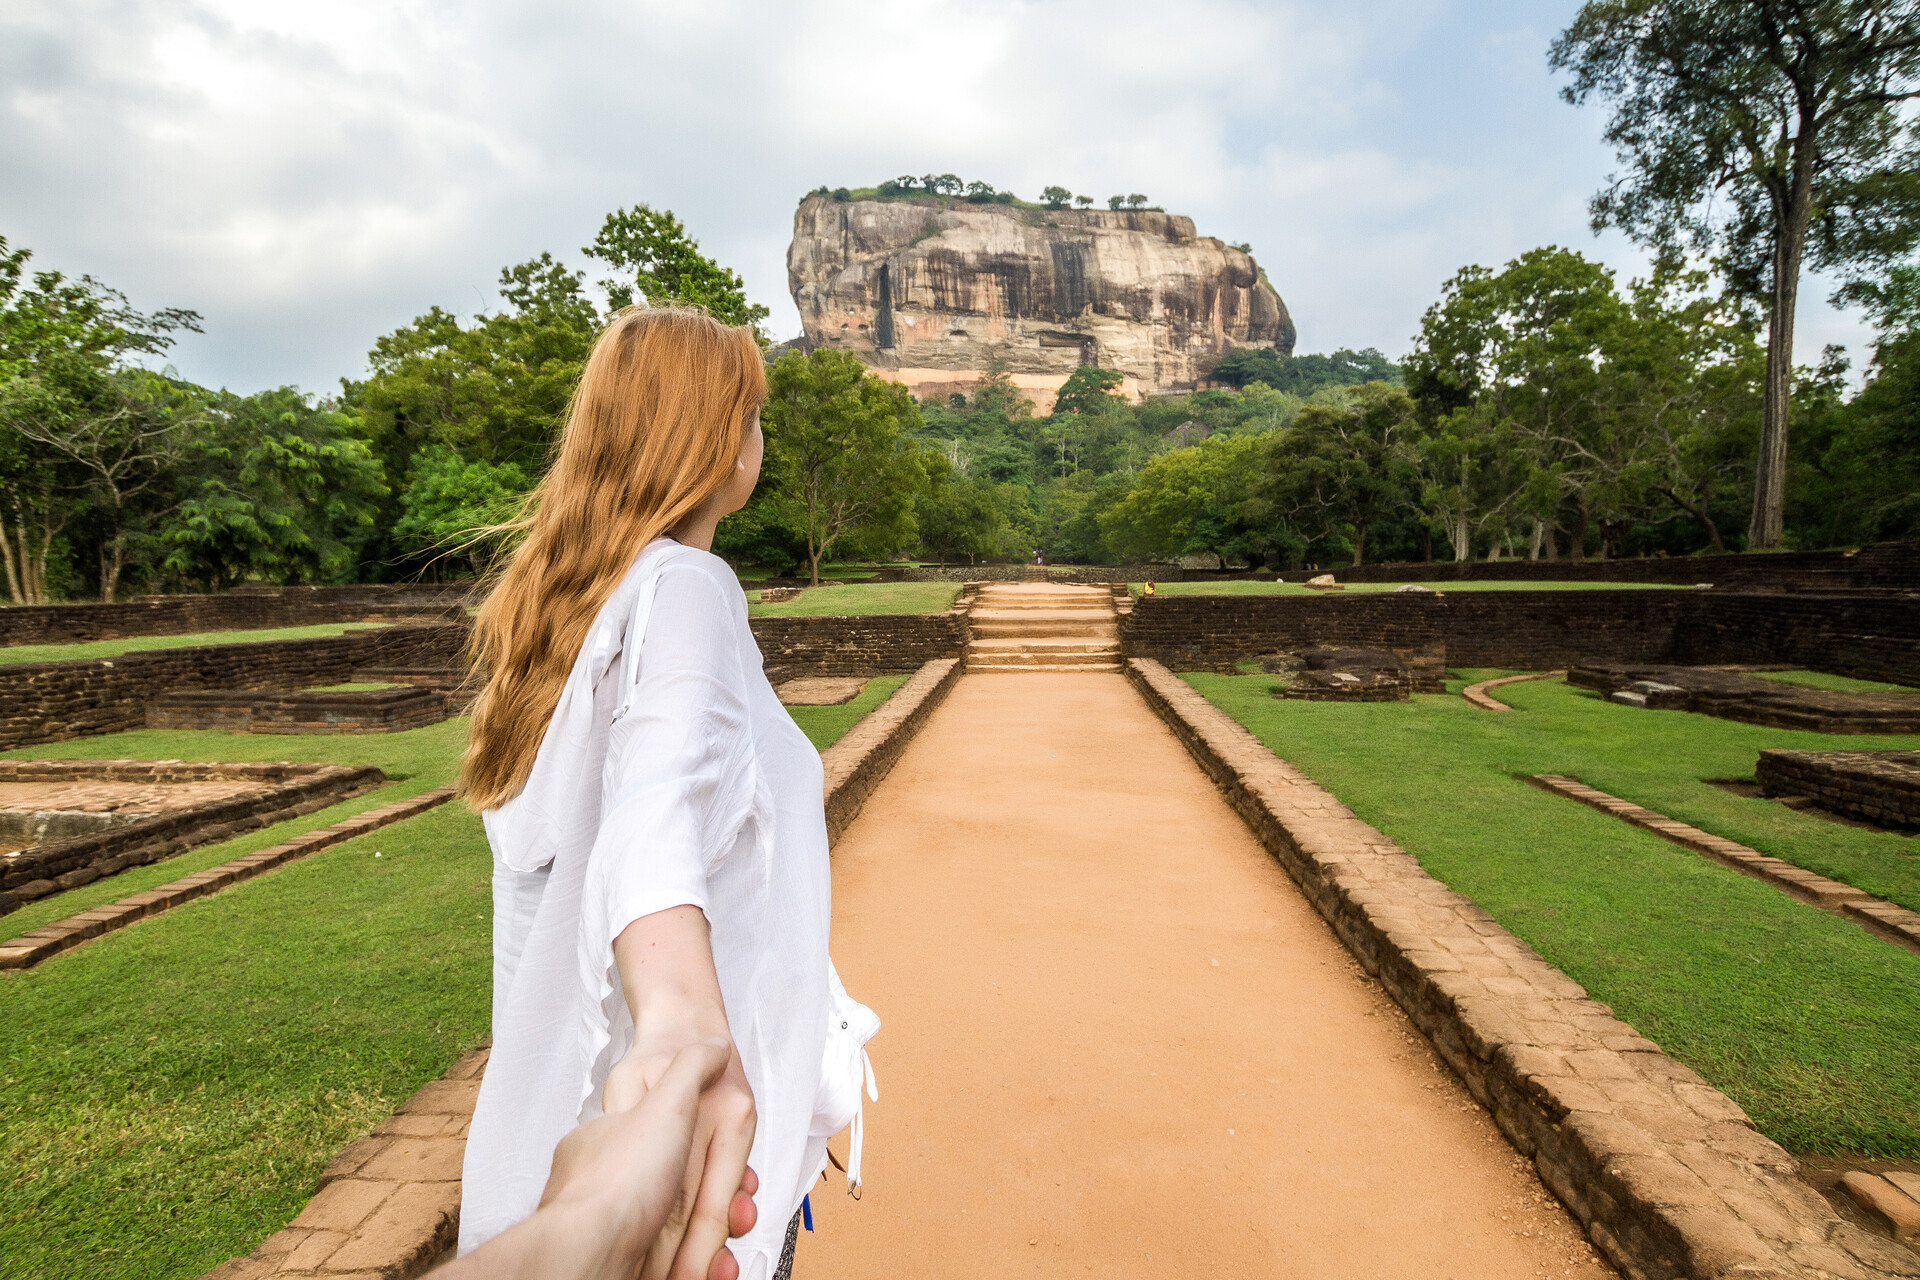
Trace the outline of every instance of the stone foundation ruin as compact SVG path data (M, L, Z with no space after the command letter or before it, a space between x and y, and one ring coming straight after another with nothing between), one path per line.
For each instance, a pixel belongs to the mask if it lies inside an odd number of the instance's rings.
M1274 695L1288 699L1318 701L1405 702L1413 692L1442 693L1445 687L1445 646L1431 644L1394 650L1375 648L1317 648L1265 655L1259 661L1263 672L1285 675L1288 683L1276 689Z
M379 785L386 779L380 769L308 764L190 764L178 762L56 760L52 761L0 761L0 914L11 912L24 903L251 830L319 810Z
M1586 662L1569 668L1567 683L1603 693L1613 700L1644 708L1687 710L1770 727L1840 734L1920 732L1920 693L1857 693L1808 688L1764 678L1740 667L1697 667Z
M1817 751L1762 749L1756 767L1756 777L1763 794L1771 798L1802 796L1829 812L1886 827L1920 831L1920 751Z
M454 712L451 698L439 689L415 685L365 690L239 691L179 691L162 694L147 706L147 727L159 729L209 729L258 734L390 733L442 722Z

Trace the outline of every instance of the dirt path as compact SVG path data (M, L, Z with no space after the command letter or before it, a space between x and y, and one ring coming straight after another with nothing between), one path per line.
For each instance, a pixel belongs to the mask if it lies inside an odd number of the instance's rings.
M886 1024L872 1047L882 1098L867 1107L866 1195L853 1203L836 1173L813 1196L816 1233L801 1235L797 1280L1021 1276L1396 1277L1423 1280L1611 1275L1486 1117L1342 948L1170 735L1117 674L966 676L835 848L834 953L851 992L874 1006Z

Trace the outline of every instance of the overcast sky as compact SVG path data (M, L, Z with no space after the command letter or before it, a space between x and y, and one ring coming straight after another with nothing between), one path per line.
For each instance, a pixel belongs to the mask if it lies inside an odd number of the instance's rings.
M1494 265L1541 244L1568 244L1632 274L1645 258L1615 235L1591 236L1585 201L1613 168L1599 110L1560 102L1544 50L1577 5L1570 0L1363 0L1359 3L1069 0L508 3L442 0L5 0L0 19L0 235L35 252L35 266L96 275L146 309L177 305L203 313L206 333L181 342L173 361L187 378L244 391L288 383L324 393L363 371L372 340L437 303L466 315L494 306L499 268L549 250L576 264L607 210L643 201L675 210L709 253L741 272L778 338L799 332L783 269L795 202L817 184L863 186L895 174L951 171L1032 197L1051 182L1097 197L1139 191L1223 239L1249 242L1294 314L1302 352L1373 346L1400 356L1444 279L1469 261ZM1857 319L1826 306L1827 285L1803 291L1799 358L1865 336Z

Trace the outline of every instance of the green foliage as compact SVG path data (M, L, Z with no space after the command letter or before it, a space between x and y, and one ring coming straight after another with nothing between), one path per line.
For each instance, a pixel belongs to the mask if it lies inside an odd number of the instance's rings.
M1298 414L1290 431L1275 434L1266 448L1266 475L1258 493L1274 512L1285 517L1311 541L1350 544L1353 565L1362 564L1369 533L1400 509L1415 506L1418 494L1409 451L1415 427L1413 405L1405 392L1381 382L1358 389L1345 404L1308 406Z
M1255 493L1263 442L1253 435L1210 438L1198 445L1162 454L1146 464L1129 493L1099 516L1099 526L1108 546L1128 561L1175 555L1198 554L1261 562L1276 549L1263 508Z
M820 560L832 549L883 554L907 544L913 535L912 496L923 475L919 454L905 434L921 427L919 411L903 386L869 374L857 358L844 351L822 349L782 356L769 369L769 396L761 414L767 437L766 470L771 470L788 524L804 533L810 578L818 585Z
M1783 535L1794 314L1802 264L1853 280L1890 267L1920 243L1920 124L1906 104L1920 94L1920 7L1903 0L1756 0L1735 4L1703 0L1589 0L1551 48L1551 65L1572 75L1563 96L1576 105L1598 96L1615 107L1605 135L1627 168L1591 201L1595 230L1614 225L1663 252L1714 253L1732 289L1766 303L1771 337L1748 540L1756 549L1777 546Z
M1401 368L1372 347L1358 352L1343 348L1328 355L1313 353L1290 357L1266 347L1237 347L1227 353L1213 368L1211 378L1239 389L1258 383L1303 397L1323 388L1360 385L1369 382L1401 382Z
M533 486L528 474L514 462L494 463L467 458L449 445L433 443L415 455L400 502L400 517L393 527L392 539L401 548L421 555L435 553L464 556L476 574L484 573L488 557L508 541L496 528L518 517Z
M158 523L155 534L167 576L214 591L254 578L280 582L342 582L356 577L361 549L375 538L378 503L389 494L383 470L352 419L331 406L318 406L291 387L243 397L222 393L215 397L174 478L179 501Z
M1042 203L1049 209L1064 209L1071 200L1073 194L1069 189L1056 185L1044 187L1041 194Z
M1082 365L1071 373L1056 395L1053 410L1054 415L1069 414L1094 415L1110 412L1124 404L1123 398L1113 393L1123 384L1124 378L1118 370Z
M700 308L727 325L752 325L763 347L768 344L759 327L769 314L768 308L747 302L743 281L736 273L704 255L674 213L641 204L609 214L593 243L581 251L623 274L602 282L615 310L643 301L653 306L686 305Z

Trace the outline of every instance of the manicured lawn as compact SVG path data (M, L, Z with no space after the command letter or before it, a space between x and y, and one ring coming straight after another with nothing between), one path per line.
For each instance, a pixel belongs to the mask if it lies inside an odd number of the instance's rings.
M1510 685L1499 692L1515 713L1480 712L1452 694L1418 696L1409 704L1330 704L1274 700L1269 676L1190 675L1195 687L1419 859L1431 873L1470 897L1647 1035L1734 1097L1769 1135L1796 1151L1852 1150L1912 1158L1920 1149L1920 958L1776 890L1620 821L1526 784L1526 774L1562 773L1717 833L1909 903L1920 902L1920 845L1908 838L1864 831L1725 792L1700 779L1750 777L1759 746L1860 747L1863 739L1772 730L1680 712L1651 712L1618 706L1555 681ZM1875 737L1872 746L1913 748L1920 739Z
M140 637L61 644L14 645L0 648L0 664L26 663L108 658L131 652L194 646L327 637L385 624L349 623L239 631Z
M1310 589L1301 584L1276 581L1225 580L1213 582L1161 582L1156 584L1156 593L1162 595L1308 595L1319 596L1344 593ZM1431 582L1416 584L1443 593L1457 591L1574 590L1669 590L1682 589L1663 584L1637 583L1606 583L1555 581L1500 581ZM1350 583L1345 585L1345 593L1367 593L1392 592L1405 583ZM1131 583L1130 589L1135 598L1143 595L1144 583ZM1340 577L1337 569L1332 571L1338 581Z
M1907 686L1813 671L1754 672L1762 678L1808 688L1844 692L1876 693L1887 692L1912 693L1912 689Z
M959 592L961 584L946 582L900 582L826 586L804 589L798 599L779 603L761 603L758 591L748 591L749 615L757 617L837 616L891 614L925 614L942 612L949 608Z

